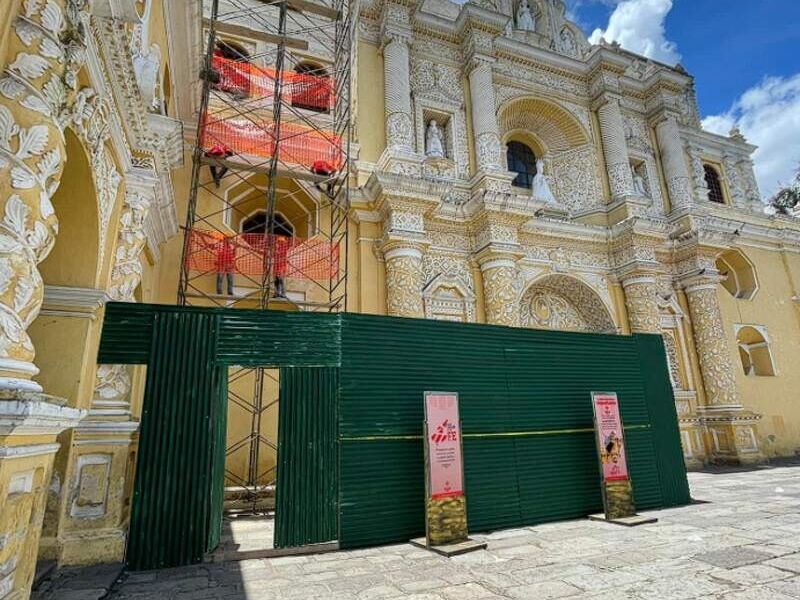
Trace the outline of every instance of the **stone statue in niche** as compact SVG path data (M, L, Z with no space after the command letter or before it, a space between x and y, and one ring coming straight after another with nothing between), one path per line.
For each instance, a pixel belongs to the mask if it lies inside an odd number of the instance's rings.
M534 177L532 184L532 190L531 194L533 199L549 203L555 204L556 202L554 195L552 193L547 177L544 173L544 160L540 158L536 162L536 174Z
M517 12L517 29L525 31L535 31L535 20L533 16L527 0L521 0Z
M631 165L631 171L634 185L634 189L637 194L644 197L649 197L649 196L644 178L634 165Z
M561 30L560 37L560 47L562 52L570 56L575 56L578 54L577 45L574 34L566 27Z
M425 139L425 152L426 156L436 158L445 158L445 153L442 133L435 119L430 119L426 132Z

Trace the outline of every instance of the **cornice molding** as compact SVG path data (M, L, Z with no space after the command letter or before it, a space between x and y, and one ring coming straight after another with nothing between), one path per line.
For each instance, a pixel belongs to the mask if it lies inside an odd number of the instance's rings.
M82 318L95 319L97 311L111 299L104 290L90 288L44 285L44 299L40 315L47 316L64 316Z
M57 435L63 431L74 427L87 415L87 411L65 406L52 402L55 398L38 393L22 393L14 391L0 391L0 435Z

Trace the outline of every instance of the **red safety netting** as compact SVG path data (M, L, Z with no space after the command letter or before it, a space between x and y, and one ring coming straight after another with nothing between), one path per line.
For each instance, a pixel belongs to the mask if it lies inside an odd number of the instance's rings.
M322 281L334 279L339 269L339 246L320 239L305 239L260 233L246 233L228 236L215 232L196 229L188 232L188 251L185 258L187 270L204 273L236 273L252 277L263 277L270 242L272 245L272 276Z
M256 97L267 98L273 95L277 74L275 70L259 67L246 62L232 60L216 54L212 58L212 66L219 75L219 81L211 85L216 89L243 97ZM284 91L293 106L320 112L326 112L332 109L334 102L333 80L327 75L306 73L282 72L281 81Z
M329 165L331 171L339 171L343 163L343 152L339 138L293 123L283 123L279 129L280 139L276 139L274 124L267 122L260 124L248 119L232 118L211 119L207 117L203 138L203 147L211 156L223 150L232 155L241 154L267 158L272 157L276 147L279 151L279 160L284 163L300 165L310 169L321 161Z

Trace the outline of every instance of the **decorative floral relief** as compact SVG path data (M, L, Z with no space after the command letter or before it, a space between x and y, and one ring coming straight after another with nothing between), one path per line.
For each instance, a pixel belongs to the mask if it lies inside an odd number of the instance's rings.
M694 340L699 360L707 397L710 404L733 405L738 404L738 400L734 374L730 351L725 336L725 329L719 307L716 288L712 285L687 290L687 294L694 333Z
M424 314L422 298L423 278L421 257L407 255L401 255L386 260L387 313L391 316L398 316L422 318Z
M554 153L551 159L553 192L558 201L570 210L575 211L602 204L599 183L597 179L595 157L593 149L589 145L559 153Z
M485 301L486 318L488 323L492 324L510 326L519 326L519 307L517 303L518 287L517 268L510 266L499 266L494 268L490 268L483 271L483 282Z
M624 285L625 301L632 333L660 333L661 329L659 311L657 302L655 281L642 281Z
M526 290L520 301L520 317L522 326L599 332L608 333L616 331L616 326L607 309L595 291L577 279L564 275L551 275L537 281Z
M50 199L57 189L64 155L63 144L59 131L61 111L71 111L75 102L73 91L77 83L77 74L85 58L86 0L67 0L64 11L56 0L26 0L21 4L19 17L13 20L14 34L28 50L15 54L0 81L0 169L8 172L4 176L11 184L12 192L0 201L0 269L5 275L0 296L0 356L26 362L33 361L34 351L26 329L39 312L43 295L43 283L36 267L52 249L58 225ZM27 378L22 371L18 377Z
M563 297L549 290L534 289L526 294L522 302L521 313L521 326L531 328L571 331L588 331L589 327L585 320L571 303Z

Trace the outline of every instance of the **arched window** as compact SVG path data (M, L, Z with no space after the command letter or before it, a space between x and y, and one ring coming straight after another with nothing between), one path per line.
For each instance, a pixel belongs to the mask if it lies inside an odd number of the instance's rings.
M269 225L266 211L260 210L245 218L241 223L241 232L247 234L263 234L267 232ZM279 213L274 213L274 224L273 233L278 236L294 237L294 227L284 216Z
M536 164L536 157L531 148L520 142L512 141L507 144L507 165L509 171L517 173L511 185L527 188L531 188L534 177L537 173Z
M721 284L734 298L746 300L752 299L758 288L758 284L755 269L752 264L741 251L732 248L720 255L715 264L717 270L723 278Z
M331 80L327 72L323 67L309 63L300 63L294 69L296 76L293 82L292 89L291 103L293 107L319 112L329 112L331 102Z
M775 376L775 369L768 341L764 329L751 326L744 326L737 331L737 344L744 373L749 376Z
M220 40L216 44L213 55L213 66L219 77L212 85L214 89L231 94L237 98L245 98L249 96L251 84L250 77L250 57L247 51L239 45L229 42Z
M720 175L717 169L709 164L704 165L705 179L709 192L708 196L710 201L717 203L724 204L725 202Z

